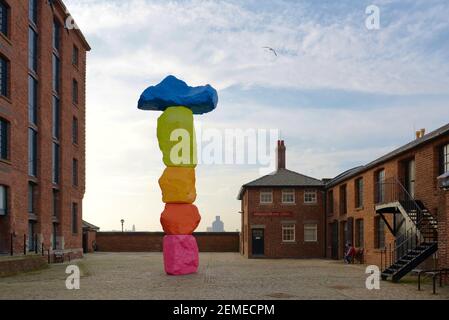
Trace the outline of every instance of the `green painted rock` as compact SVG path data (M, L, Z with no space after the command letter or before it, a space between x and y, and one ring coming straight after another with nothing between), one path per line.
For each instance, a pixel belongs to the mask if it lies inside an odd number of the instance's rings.
M159 143L159 146L163 154L163 162L168 167L196 167L197 163L196 146L196 139L194 127L193 112L189 109L185 107L169 107L158 119L157 135Z

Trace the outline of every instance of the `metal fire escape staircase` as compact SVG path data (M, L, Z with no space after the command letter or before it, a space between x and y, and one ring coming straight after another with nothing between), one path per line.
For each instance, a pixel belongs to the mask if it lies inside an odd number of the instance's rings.
M375 207L376 213L380 215L388 228L395 237L395 241L384 248L381 254L381 267L383 271L381 275L383 280L390 278L393 282L397 282L431 256L437 252L438 232L438 222L420 200L414 199L398 179L394 178L377 185L377 203ZM385 216L392 213L392 226Z

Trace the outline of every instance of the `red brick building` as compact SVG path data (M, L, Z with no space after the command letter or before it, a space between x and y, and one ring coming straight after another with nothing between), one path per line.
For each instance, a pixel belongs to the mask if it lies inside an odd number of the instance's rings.
M449 226L449 129L449 124L426 135L422 129L415 140L366 165L351 169L330 180L319 180L303 176L285 169L285 147L283 142L278 143L278 170L274 173L244 185L237 198L242 200L242 219L241 252L248 257L325 257L343 260L346 244L351 243L362 253L365 263L380 265L383 269L385 278L390 277L395 281L424 262L433 259L433 266L449 267L448 236ZM440 185L446 180L445 189ZM312 197L314 203L308 203Z
M415 140L368 164L348 171L327 183L327 257L337 259L343 257L345 243L352 242L356 247L364 249L366 263L380 265L387 269L383 276L392 276L396 280L426 260L439 257L435 254L439 248L441 267L447 265L446 249L448 245L446 221L449 207L445 203L445 192L439 186L437 177L449 171L449 124L426 135L424 131L418 132Z
M286 148L284 142L279 140L277 150L277 168L276 172L246 184L241 189L237 199L242 200L242 218L241 253L250 258L262 257L271 258L314 258L325 257L325 220L324 213L325 184L321 181L286 169Z
M62 1L26 0L0 0L0 201L0 253L23 254L24 250L31 251L44 249L59 250L82 256L82 201L85 190L85 100L86 52L91 49L80 31L69 26L66 22L72 22Z

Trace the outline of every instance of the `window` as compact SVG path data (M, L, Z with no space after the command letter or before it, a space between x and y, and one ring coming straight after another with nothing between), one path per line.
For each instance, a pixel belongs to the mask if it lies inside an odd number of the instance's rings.
M355 239L355 246L359 248L363 248L364 246L364 223L363 219L359 219L357 220L356 220Z
M53 223L52 241L52 248L53 250L57 250L57 233L58 235L57 228L58 227L57 223Z
M52 209L53 217L58 217L59 215L59 192L57 189L53 189Z
M3 35L8 36L8 28L9 12L9 8L5 2L4 1L0 1L0 31Z
M59 100L57 97L53 96L52 103L52 109L53 107L52 114L53 119L52 124L52 130L53 138L57 140L60 138L60 105Z
M8 187L4 186L5 185L0 185L0 216L3 216L7 214L8 212Z
M441 148L440 153L440 175L445 173L449 172L449 144L446 144Z
M74 104L78 104L78 82L74 79L73 78L72 87L72 101Z
M282 227L282 241L285 242L295 242L295 224L283 224Z
M59 58L54 54L53 53L52 72L52 76L53 90L55 93L59 93L60 83L60 65Z
M333 215L334 211L334 197L333 190L329 190L331 191L328 191L327 208L328 206L328 215Z
M53 26L53 36L52 34L53 42L53 48L57 51L59 51L60 47L60 31L61 29L60 24L56 21L54 21Z
M376 204L384 203L385 199L385 170L381 169L383 170L378 171L375 176L375 185L376 183L375 191L376 195L375 193Z
M76 203L72 203L72 232L73 234L77 234L78 232L78 204Z
M317 242L317 224L305 224L304 227L304 241L307 242Z
M73 48L72 57L72 64L76 66L78 66L79 62L79 51L78 47L74 46Z
M285 204L294 204L295 202L295 190L293 189L290 189L286 190L282 190L282 203Z
M8 95L8 83L9 73L8 66L9 68L9 63L5 58L1 57L0 58L0 95L7 97Z
M35 222L33 221L29 221L28 230L28 251L34 251L35 249L36 242L35 239Z
M73 117L72 128L72 140L73 144L78 144L78 119L75 117Z
M30 26L29 30L28 51L28 65L29 69L35 72L37 71L37 42L38 44L37 37L38 37L36 32Z
M31 214L35 214L36 212L36 208L35 204L36 196L35 198L36 192L36 186L34 183L30 182L29 181L28 188L28 213Z
M273 201L273 195L272 191L261 191L260 194L260 203L263 204L271 204Z
M60 160L59 144L55 142L53 143L52 152L52 180L53 184L59 184L59 179L60 181L59 174L60 163L59 158Z
M9 156L9 123L5 120L0 118L0 159L5 160L7 160Z
M358 208L362 208L364 204L364 196L363 198L364 192L363 194L364 190L363 178L359 178L355 180L355 207Z
M343 215L347 213L347 187L348 186L344 185L340 187L340 214Z
M381 249L385 247L385 223L381 217L376 217L375 220L375 242L376 248Z
M32 176L36 177L37 175L37 132L29 127L29 143L28 148L29 164L28 168L29 172L29 175Z
M33 23L37 24L37 0L29 0L29 18Z
M72 178L73 186L78 186L78 161L77 159L73 159L73 164L72 168L73 172L72 173Z
M34 77L33 78L30 74L28 77L28 106L29 122L32 124L36 125L37 123L37 82Z
M306 190L304 194L304 203L307 204L316 204L317 202L317 194L316 190Z

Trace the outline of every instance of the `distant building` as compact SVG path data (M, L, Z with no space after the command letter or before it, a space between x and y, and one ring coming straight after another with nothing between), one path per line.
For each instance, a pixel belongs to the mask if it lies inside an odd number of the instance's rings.
M207 231L210 232L225 232L224 229L224 224L221 220L220 216L216 216L216 220L212 223L212 227L207 228Z

